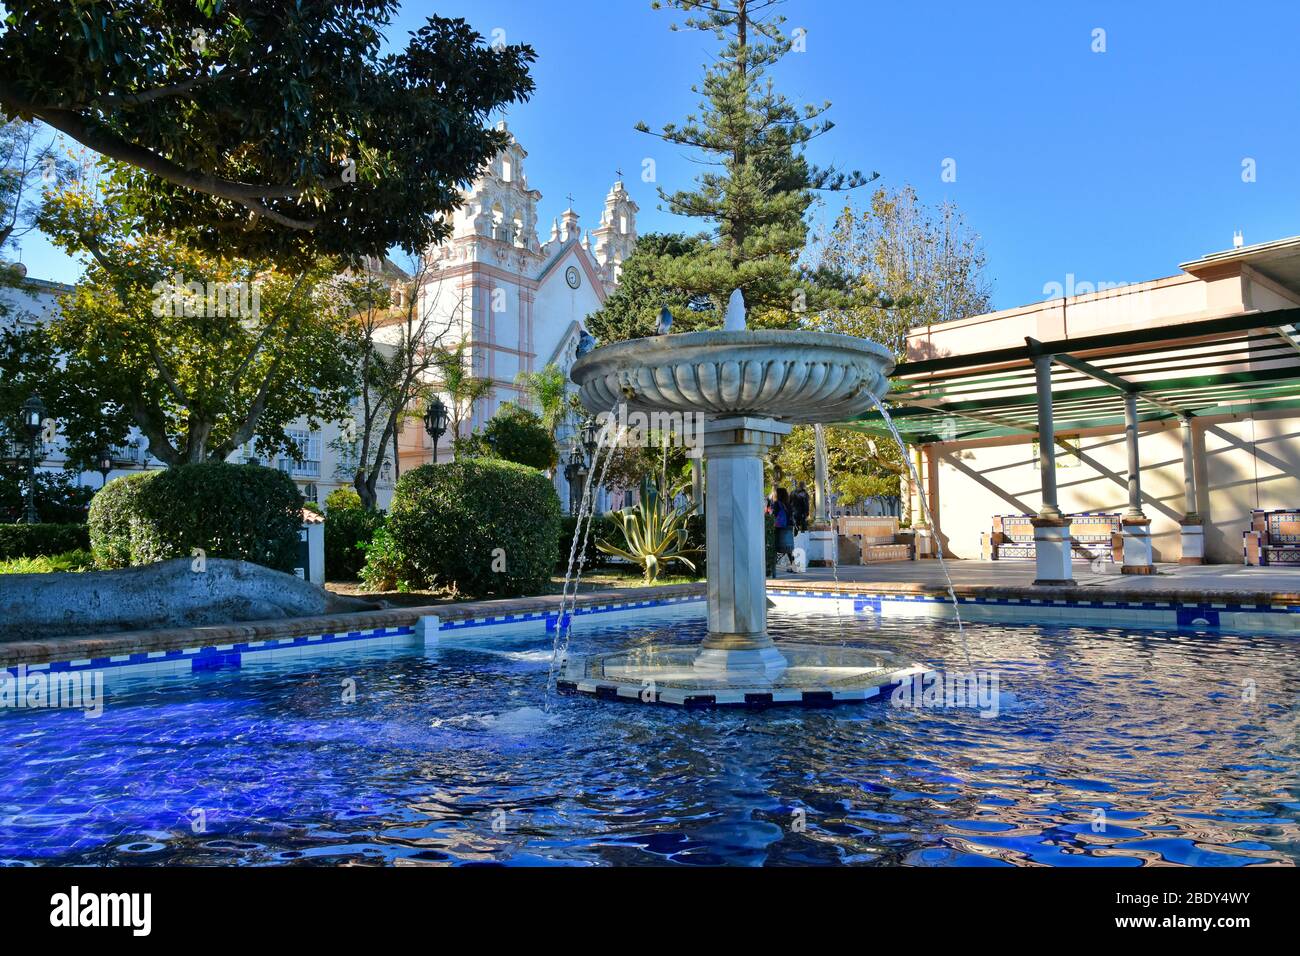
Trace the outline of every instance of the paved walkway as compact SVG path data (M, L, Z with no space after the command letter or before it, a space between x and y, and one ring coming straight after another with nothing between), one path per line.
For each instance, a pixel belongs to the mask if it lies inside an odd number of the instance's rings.
M1075 563L1076 591L1083 589L1134 592L1172 592L1264 594L1293 597L1300 594L1300 569L1222 565L1182 566L1175 564L1160 564L1155 575L1123 575L1116 569L1101 573L1093 573L1088 565ZM830 568L811 568L801 574L779 573L772 583L787 587L798 584L832 582L836 580L845 585L879 585L890 589L928 591L947 588L943 572L936 560L922 560L839 567L834 574ZM947 561L947 567L956 589L1034 589L1035 570L1032 562Z

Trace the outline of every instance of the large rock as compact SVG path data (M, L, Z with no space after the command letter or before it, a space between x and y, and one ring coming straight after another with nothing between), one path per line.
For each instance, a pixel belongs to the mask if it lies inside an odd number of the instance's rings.
M177 559L134 568L98 572L0 575L0 642L117 631L220 624L375 609L374 604L333 594L295 576L247 562L209 558L203 570L195 570L189 559Z

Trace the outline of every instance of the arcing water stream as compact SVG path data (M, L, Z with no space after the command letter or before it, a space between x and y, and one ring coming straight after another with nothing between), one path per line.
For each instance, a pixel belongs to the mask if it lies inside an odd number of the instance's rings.
M906 447L884 403L872 395L873 403L898 446L910 473L913 484L917 491L919 501L929 526L933 531L936 526L919 474L907 453ZM953 605L954 615L968 665L971 659L968 642L960 612L958 599L942 553L942 545L936 532L933 538L938 562L946 581L948 593Z

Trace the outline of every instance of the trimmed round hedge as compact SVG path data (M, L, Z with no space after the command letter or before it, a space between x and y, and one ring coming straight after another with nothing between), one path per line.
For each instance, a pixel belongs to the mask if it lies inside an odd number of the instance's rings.
M400 476L386 523L411 580L453 587L470 596L491 594L506 596L543 593L557 561L561 518L559 497L547 476L532 467L497 459L464 458L445 464L420 466Z
M160 474L154 470L120 476L109 482L92 497L87 522L92 552L98 566L106 568L123 568L132 565L132 526L139 516L137 497L143 486Z
M103 567L126 567L193 555L194 549L202 549L207 557L237 559L292 573L296 565L304 499L291 478L285 473L261 466L207 462L124 476L111 482L93 498L88 521L92 550Z

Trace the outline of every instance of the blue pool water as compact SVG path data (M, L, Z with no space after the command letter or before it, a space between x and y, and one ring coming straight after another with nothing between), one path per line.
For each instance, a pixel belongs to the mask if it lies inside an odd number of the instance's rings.
M567 697L545 700L550 634L482 641L491 649L385 650L115 685L98 720L67 711L8 711L0 714L0 859L7 863L94 864L425 862L570 865L665 864L1142 865L1157 861L1203 866L1293 863L1300 857L1300 796L1297 792L1300 662L1293 639L1041 626L969 625L970 666L953 629L941 623L773 616L778 639L835 641L889 648L936 668L996 670L1000 695L995 718L968 708L903 708L880 703L815 710L686 711ZM649 641L699 641L704 623L687 621L665 633L580 622L572 641L577 653ZM357 700L343 701L352 680Z

